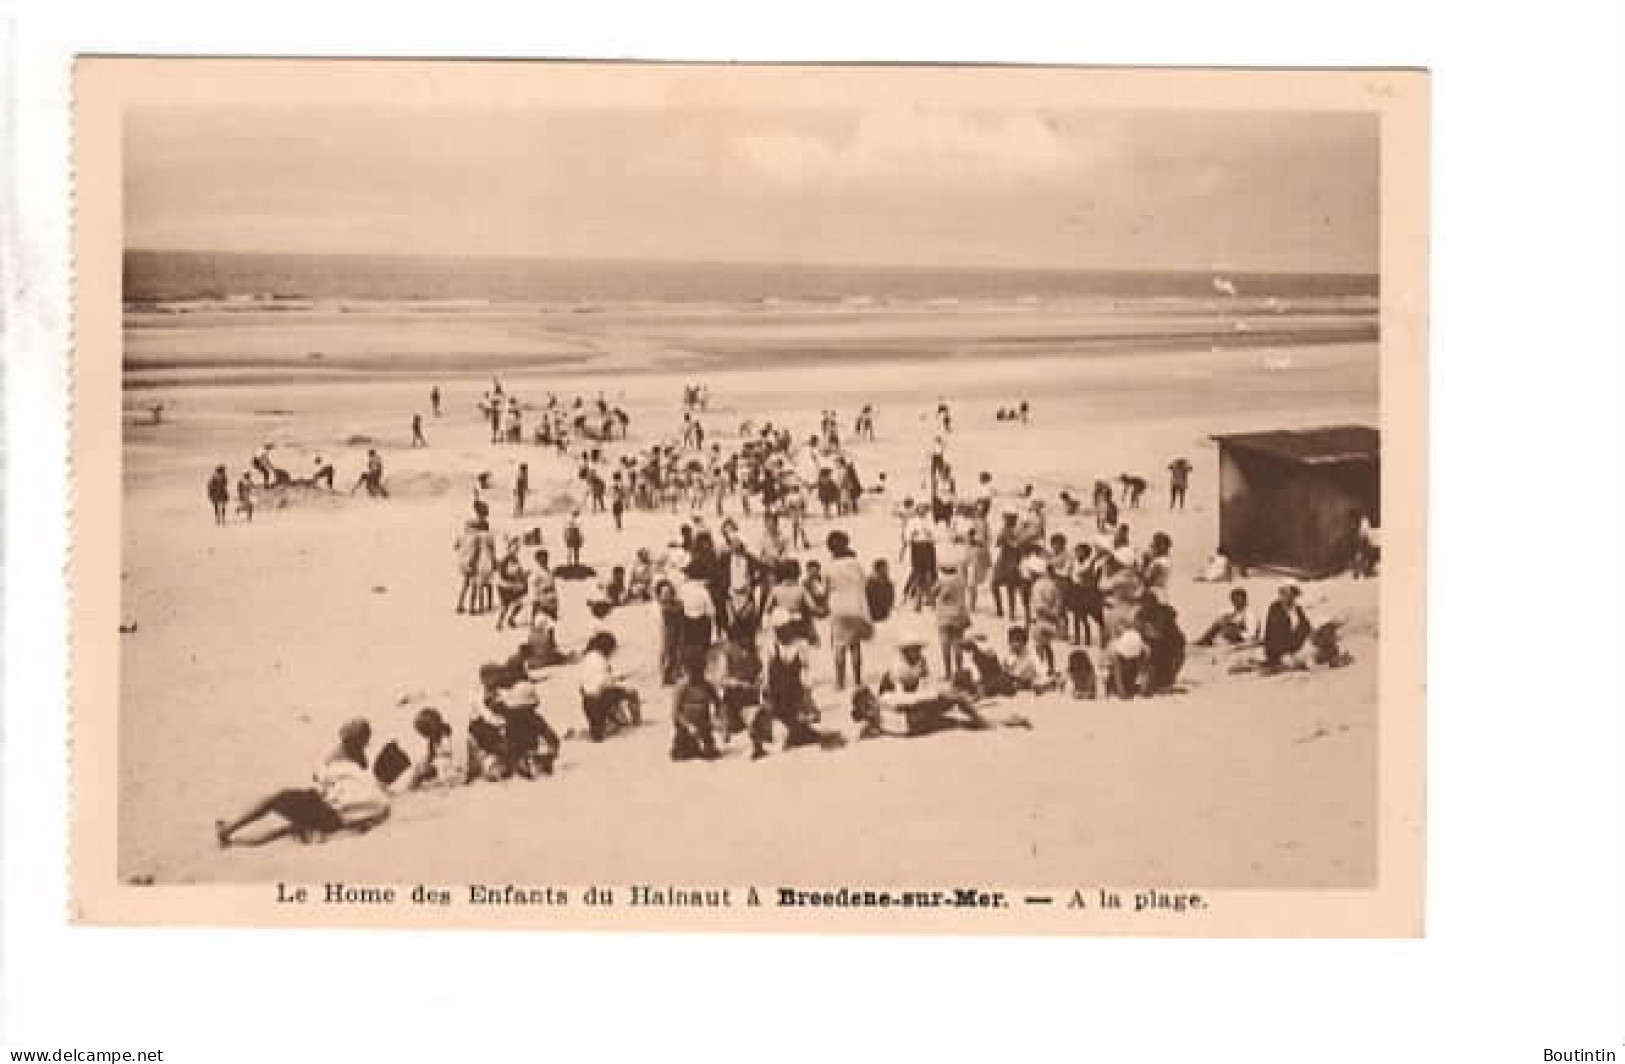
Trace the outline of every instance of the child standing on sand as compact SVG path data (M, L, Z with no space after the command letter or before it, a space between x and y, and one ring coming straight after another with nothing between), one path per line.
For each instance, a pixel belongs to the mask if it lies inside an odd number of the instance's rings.
M475 561L474 582L474 603L470 611L479 615L492 608L494 604L492 583L497 563L495 538L484 519L477 519L473 536L475 543L473 548Z
M833 651L837 691L844 687L847 665L850 660L853 684L862 685L862 645L873 637L874 627L869 611L867 593L868 577L851 547L849 538L845 532L837 530L827 536L826 545L831 557L827 579L830 640Z
M662 686L668 686L676 682L680 674L680 664L684 622L684 613L674 585L669 580L661 579L655 585L654 596L661 623L661 640L659 660L659 670Z
M521 462L518 466L513 492L515 501L514 517L523 517L526 500L529 493L529 480L528 463Z
M546 550L537 550L533 556L535 566L530 575L529 584L529 593L533 625L538 615L545 615L556 623L559 615L559 602L556 582L549 566L549 556Z
M224 526L227 522L227 505L230 497L227 472L225 465L218 465L207 482L207 494L213 511L214 521L217 526Z
M256 488L250 473L245 471L239 480L237 486L237 513L251 523L253 518L254 506L253 494Z
M478 598L476 575L480 548L478 534L481 524L476 518L466 521L462 532L454 543L454 551L457 557L458 571L461 581L456 607L456 613L477 612Z
M865 589L871 619L877 623L883 622L889 618L895 604L896 590L889 573L888 563L883 557L874 560Z
M579 568L581 564L581 551L584 545L584 536L579 523L580 511L576 510L572 512L566 523L564 531L564 542L568 557L567 564L573 568Z
M495 572L499 602L495 627L500 630L506 627L520 627L519 616L529 580L519 558L521 543L518 537L510 537Z
M1030 597L1032 613L1031 635L1035 651L1047 670L1051 673L1057 672L1053 643L1064 630L1062 614L1062 596L1054 571L1053 563L1045 563L1040 554L1029 555L1027 567L1032 574L1032 583Z
M941 576L935 589L935 612L944 677L951 678L957 676L963 664L963 643L971 622L966 579L956 561L948 558L941 563Z
M829 596L828 587L820 562L815 559L809 559L804 569L801 584L810 607L807 643L816 646L821 642L813 619L827 617L829 613Z

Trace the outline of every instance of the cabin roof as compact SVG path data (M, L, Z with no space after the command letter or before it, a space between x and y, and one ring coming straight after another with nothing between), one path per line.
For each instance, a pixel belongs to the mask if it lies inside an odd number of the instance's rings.
M1357 424L1300 430L1280 430L1216 435L1212 437L1221 447L1251 452L1294 463L1316 465L1376 459L1380 454L1380 435L1377 429Z

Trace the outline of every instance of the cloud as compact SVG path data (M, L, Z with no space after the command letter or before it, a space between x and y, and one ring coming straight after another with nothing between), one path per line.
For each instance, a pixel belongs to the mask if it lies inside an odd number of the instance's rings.
M1080 140L1061 136L1044 118L1031 114L994 118L939 114L900 109L869 111L859 116L847 134L827 136L798 132L745 134L735 138L731 147L735 156L756 173L785 184L802 185L830 182L858 182L903 178L915 183L967 183L991 178L1053 180L1073 176L1092 162L1098 152Z

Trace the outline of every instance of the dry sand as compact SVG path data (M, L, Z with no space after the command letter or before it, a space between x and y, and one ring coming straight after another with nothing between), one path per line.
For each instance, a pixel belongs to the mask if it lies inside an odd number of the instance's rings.
M853 448L866 479L888 472L892 497L844 521L862 558L898 557L890 507L918 486L938 395L955 406L950 453L963 482L985 467L1007 488L1033 482L1044 495L1129 470L1153 480L1143 512L1125 511L1137 547L1159 529L1175 540L1174 604L1193 640L1222 606L1226 589L1191 581L1216 541L1216 432L1359 421L1376 424L1377 360L1373 343L1218 345L1235 327L1131 355L1054 346L1055 356L1012 357L994 338L1080 330L1030 307L882 315L828 308L773 330L738 313L592 310L593 336L518 330L505 311L416 332L405 314L316 315L202 315L180 327L132 328L126 414L123 615L137 630L122 637L120 875L169 882L210 881L869 884L976 883L1058 889L1093 883L1219 888L1369 887L1375 877L1377 584L1336 579L1308 586L1311 617L1346 619L1353 667L1273 678L1225 675L1230 654L1193 648L1182 695L1133 702L1020 699L1034 729L855 743L840 751L793 751L753 764L739 739L720 763L675 765L666 760L668 698L653 681L657 621L652 606L621 609L608 618L653 724L603 745L567 740L556 777L403 797L383 828L310 847L291 842L220 851L210 825L269 789L302 784L343 720L359 714L412 751L407 694L461 706L475 695L475 670L517 642L483 619L455 615L454 541L478 470L495 474L497 532L538 525L556 547L562 517L507 520L506 489L517 461L529 461L540 505L570 489L572 469L540 448L492 447L472 408L486 378L431 372L390 352L501 354L457 365L509 365L521 354L586 347L592 376L504 371L505 384L528 400L604 391L631 413L633 446L675 431L681 383L703 378L714 394L708 429L727 446L740 419L768 417L808 434L820 409L877 405L879 440ZM212 526L203 481L217 462L239 473L260 443L275 441L280 463L301 475L318 452L337 461L341 494L353 482L369 439L381 446L393 499L310 498L224 529ZM634 512L620 534L605 515L587 520L585 561L602 568L672 538L675 518ZM173 366L257 349L271 365L263 384L174 384ZM544 712L560 731L583 724L568 669L546 682ZM1196 463L1189 510L1166 510L1166 463L1181 453ZM591 629L580 584L564 585L563 638L578 647ZM741 332L785 354L766 368L726 368ZM825 649L815 671L826 719L850 731ZM354 356L340 373L307 365L311 329L329 349ZM883 625L867 656L872 674L912 615ZM996 424L995 406L1031 400L1033 425ZM430 449L406 448L411 413L424 413ZM821 365L805 353L823 346L863 355ZM169 405L162 425L145 425L141 407L159 398ZM428 417L430 383L446 393L446 416ZM984 593L978 627L1003 640ZM1261 611L1273 581L1245 580ZM1072 539L1087 530L1082 520L1059 522Z

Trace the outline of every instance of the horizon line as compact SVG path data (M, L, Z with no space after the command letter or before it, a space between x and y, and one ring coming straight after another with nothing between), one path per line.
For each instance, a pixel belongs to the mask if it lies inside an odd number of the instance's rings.
M828 270L851 269L874 269L936 273L975 273L1037 271L1069 273L1163 273L1212 274L1227 273L1255 275L1381 277L1381 269L1304 269L1253 267L1229 265L1147 266L1009 265L967 266L882 262L835 262L753 259L663 258L604 256L559 256L470 252L372 251L256 251L232 249L124 247L120 258L135 254L168 255L286 256L291 257L431 259L481 259L490 261L681 266L758 267L787 267Z

